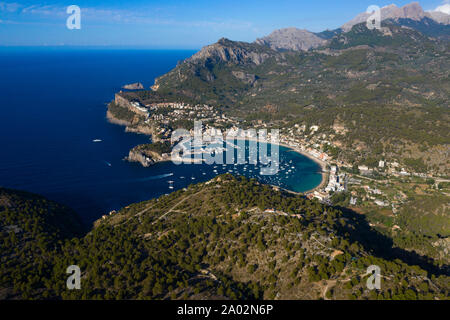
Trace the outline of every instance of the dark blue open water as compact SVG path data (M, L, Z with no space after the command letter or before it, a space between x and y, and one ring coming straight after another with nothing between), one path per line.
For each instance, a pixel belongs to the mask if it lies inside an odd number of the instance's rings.
M189 184L208 180L216 175L230 170L296 191L306 191L318 185L321 179L320 168L316 163L285 148L280 148L282 171L276 176L264 178L249 167L244 171L243 166L214 167L206 165L185 165L177 166L171 163L162 163L150 168L145 168L122 161L132 146L148 142L148 137L124 132L123 127L110 124L105 120L106 103L112 100L115 92L124 84L139 81L147 87L153 84L154 78L163 74L175 67L177 62L192 55L193 51L128 50L41 48L26 49L4 48L0 50L0 186L24 190L40 194L74 208L86 222L91 222L113 209L171 192L168 181L173 181L174 190L185 187ZM101 139L102 143L93 143L92 139Z

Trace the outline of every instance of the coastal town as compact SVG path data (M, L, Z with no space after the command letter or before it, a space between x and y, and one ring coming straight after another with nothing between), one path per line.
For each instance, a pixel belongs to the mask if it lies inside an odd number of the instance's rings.
M450 0L393 3L272 1L254 3L222 1L130 1L126 2L87 1L73 4L0 0L0 45L2 72L2 156L0 162L0 300L13 301L11 314L31 309L18 307L16 301L144 301L143 307L155 315L158 308L166 317L192 318L282 318L282 314L305 313L308 304L315 314L336 316L338 303L358 300L363 307L370 301L432 301L436 305L450 298ZM111 303L98 312L115 311ZM344 306L343 314L356 314Z
M309 198L315 198L325 203L332 203L331 199L336 193L350 192L351 196L347 203L354 206L369 201L380 208L391 207L394 213L399 199L405 198L404 194L400 193L393 198L387 195L377 187L377 181L382 182L391 179L412 178L425 180L430 179L436 180L434 184L436 188L439 181L446 183L448 180L436 178L428 174L413 172L409 171L397 161L380 160L377 166L371 167L365 164L354 164L347 162L328 151L332 151L340 147L333 140L333 135L322 134L318 125L308 127L304 124L296 124L292 127L281 129L279 135L279 144L292 149L316 161L321 166L323 177L322 182L318 187L305 194ZM274 128L270 125L259 121L255 123L243 123L241 119L226 115L213 106L205 105L191 105L187 103L175 102L143 103L137 100L129 101L119 92L115 98L115 104L124 107L139 116L140 121L146 125L156 127L156 134L152 136L152 141L169 141L176 124L180 123L193 125L194 121L202 121L203 125L202 130L207 133L216 128L222 129L223 134L227 131L237 135L240 130L251 127L255 130ZM240 138L254 139L249 129L249 134ZM272 138L270 130L267 135L269 142ZM192 135L194 134L194 128L188 127ZM162 154L163 159L168 159L168 154Z
M335 133L343 128L336 127L334 132L326 131L318 125L309 125L297 123L280 128L278 124L258 120L250 122L226 113L214 106L203 104L194 105L188 103L160 101L144 101L120 92L109 106L108 111L110 121L127 125L126 130L151 135L152 144L137 146L131 150L127 160L139 163L144 166L151 166L158 162L171 160L170 149L160 153L147 149L152 146L170 146L172 134L177 128L187 129L193 137L195 133L194 122L202 122L200 134L223 135L230 133L239 139L256 140L258 130L267 129L267 141L272 141L272 129L278 129L277 140L279 145L286 147L311 159L320 165L322 180L319 185L301 195L309 199L314 199L326 205L345 207L367 217L369 225L379 231L401 239L409 239L408 231L402 228L408 220L408 213L411 207L415 207L417 201L431 199L428 206L440 211L442 200L450 194L450 182L445 176L434 176L430 173L415 172L409 169L397 159L382 159L370 165L366 162L351 162L340 156L339 150L342 145L335 139ZM438 256L443 252L449 252L450 246L448 238L424 245L424 252L435 252ZM280 188L274 184L275 190Z

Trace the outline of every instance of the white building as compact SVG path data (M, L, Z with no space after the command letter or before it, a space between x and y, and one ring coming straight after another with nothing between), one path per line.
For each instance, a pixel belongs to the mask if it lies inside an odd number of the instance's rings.
M383 207L388 206L388 204L383 201L379 200L376 200L374 201L376 205Z

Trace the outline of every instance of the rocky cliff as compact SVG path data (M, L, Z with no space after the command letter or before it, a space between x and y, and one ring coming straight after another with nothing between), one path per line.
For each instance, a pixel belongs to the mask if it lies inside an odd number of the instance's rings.
M137 149L133 149L129 151L129 156L125 159L130 162L135 162L139 163L144 167L148 167L163 159L157 154L153 152L151 156L141 151L135 150Z
M144 167L149 167L159 162L170 160L170 155L165 153L161 153L151 150L151 145L140 145L135 147L129 151L129 155L124 159L130 162L135 162L139 163Z
M144 85L143 87L142 83L137 82L137 83L128 84L123 86L122 88L128 90L140 90L144 89Z
M325 43L326 41L315 34L306 30L302 30L295 28L288 28L275 31L269 35L263 38L257 40L254 42L261 45L265 45L275 50L284 50L305 51L310 49L315 48Z
M130 101L120 95L120 93L116 93L115 95L115 99L114 100L115 104L122 107L127 108L131 110L132 109L132 105L131 105Z
M263 47L248 43L231 41L225 38L221 38L217 43L202 48L202 50L195 54L190 58L185 61L189 63L207 62L221 62L232 63L238 65L244 65L249 64L260 65L272 55Z

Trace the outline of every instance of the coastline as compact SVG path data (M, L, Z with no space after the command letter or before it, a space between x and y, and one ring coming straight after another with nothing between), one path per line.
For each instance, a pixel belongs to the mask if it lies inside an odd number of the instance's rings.
M290 150L306 157L318 164L322 168L320 173L322 177L320 184L314 188L303 192L297 192L290 190L285 190L291 192L298 194L309 194L320 189L325 188L328 183L328 179L329 175L327 171L327 167L329 164L322 160L316 158L310 154L300 149L293 147L281 142L277 143L267 142L271 144L276 144L283 147L290 149ZM245 137L247 138L236 138L236 140L243 140L259 142L257 138L251 138Z
M106 117L106 119L109 123L121 126L125 126L126 127L130 125L131 125L131 123L127 121L116 118L109 110L107 110Z
M290 150L308 158L320 166L321 170L321 181L319 185L309 190L302 192L298 192L291 190L284 189L287 191L296 194L302 194L307 195L312 193L325 187L328 183L329 173L327 172L327 168L328 164L324 161L316 158L310 154L300 149L286 144L281 142L277 143L269 142L267 143L274 144L284 147ZM127 126L130 124L128 122L121 120L115 118L108 110L106 119L111 123L123 126ZM235 137L236 140L240 140L253 141L258 142L258 138L251 138L247 137L243 138L239 137ZM150 166L165 162L171 162L173 159L162 159L153 162ZM135 161L130 161L126 156L124 160L131 162L137 162ZM190 163L196 163L195 159Z
M310 190L303 192L304 194L308 194L321 189L327 186L328 182L329 174L327 171L327 168L328 164L324 161L316 158L310 154L300 149L287 145L283 143L279 143L279 145L287 148L295 152L304 156L317 163L321 168L321 172L320 172L322 177L321 182L318 186Z
M290 150L308 158L320 166L321 170L321 181L317 187L308 190L301 193L307 195L324 188L328 183L329 178L329 174L327 170L328 163L322 160L317 158L305 151L282 142L274 143L270 141L267 143L274 144L284 147ZM130 124L129 122L115 118L108 109L106 117L109 122L117 125L126 126L126 131L132 131L137 133L150 134L153 132L145 132L138 130L130 130L129 126ZM253 141L258 142L258 138L250 137L234 137L235 140L242 140ZM152 165L162 162L167 162L172 160L170 159L162 159L153 162ZM191 163L195 163L194 159ZM290 190L294 193L295 191ZM225 136L224 142L226 138Z

